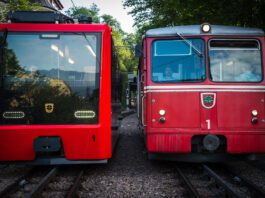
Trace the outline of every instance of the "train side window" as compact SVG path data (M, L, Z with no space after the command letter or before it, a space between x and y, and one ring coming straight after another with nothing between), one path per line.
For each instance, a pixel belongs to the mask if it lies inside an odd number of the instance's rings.
M209 44L210 71L211 80L215 82L260 82L262 79L262 73L261 54L259 42L257 40L223 39L219 39L217 40L211 40Z

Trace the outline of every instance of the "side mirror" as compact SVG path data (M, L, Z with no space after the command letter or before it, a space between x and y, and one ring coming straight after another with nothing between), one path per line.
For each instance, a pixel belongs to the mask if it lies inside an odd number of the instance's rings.
M135 57L141 57L142 53L141 46L142 45L138 44L135 46Z

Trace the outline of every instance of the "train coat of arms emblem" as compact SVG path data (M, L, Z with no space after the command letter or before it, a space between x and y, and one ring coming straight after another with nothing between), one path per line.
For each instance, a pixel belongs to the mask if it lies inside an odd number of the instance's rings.
M216 102L216 93L201 93L201 104L204 108L209 109L213 108L215 106Z
M54 109L54 104L52 103L46 103L45 106L45 112L48 113L52 113Z

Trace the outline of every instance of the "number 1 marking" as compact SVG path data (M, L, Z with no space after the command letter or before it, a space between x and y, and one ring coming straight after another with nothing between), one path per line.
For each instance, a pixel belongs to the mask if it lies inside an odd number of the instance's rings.
M211 129L211 124L209 119L207 120L206 121L207 125L207 129Z

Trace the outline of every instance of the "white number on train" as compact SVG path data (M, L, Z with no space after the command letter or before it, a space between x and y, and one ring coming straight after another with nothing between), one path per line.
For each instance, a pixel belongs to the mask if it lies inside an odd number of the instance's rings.
M211 129L211 122L208 118L208 120L206 120L207 125L207 129Z

